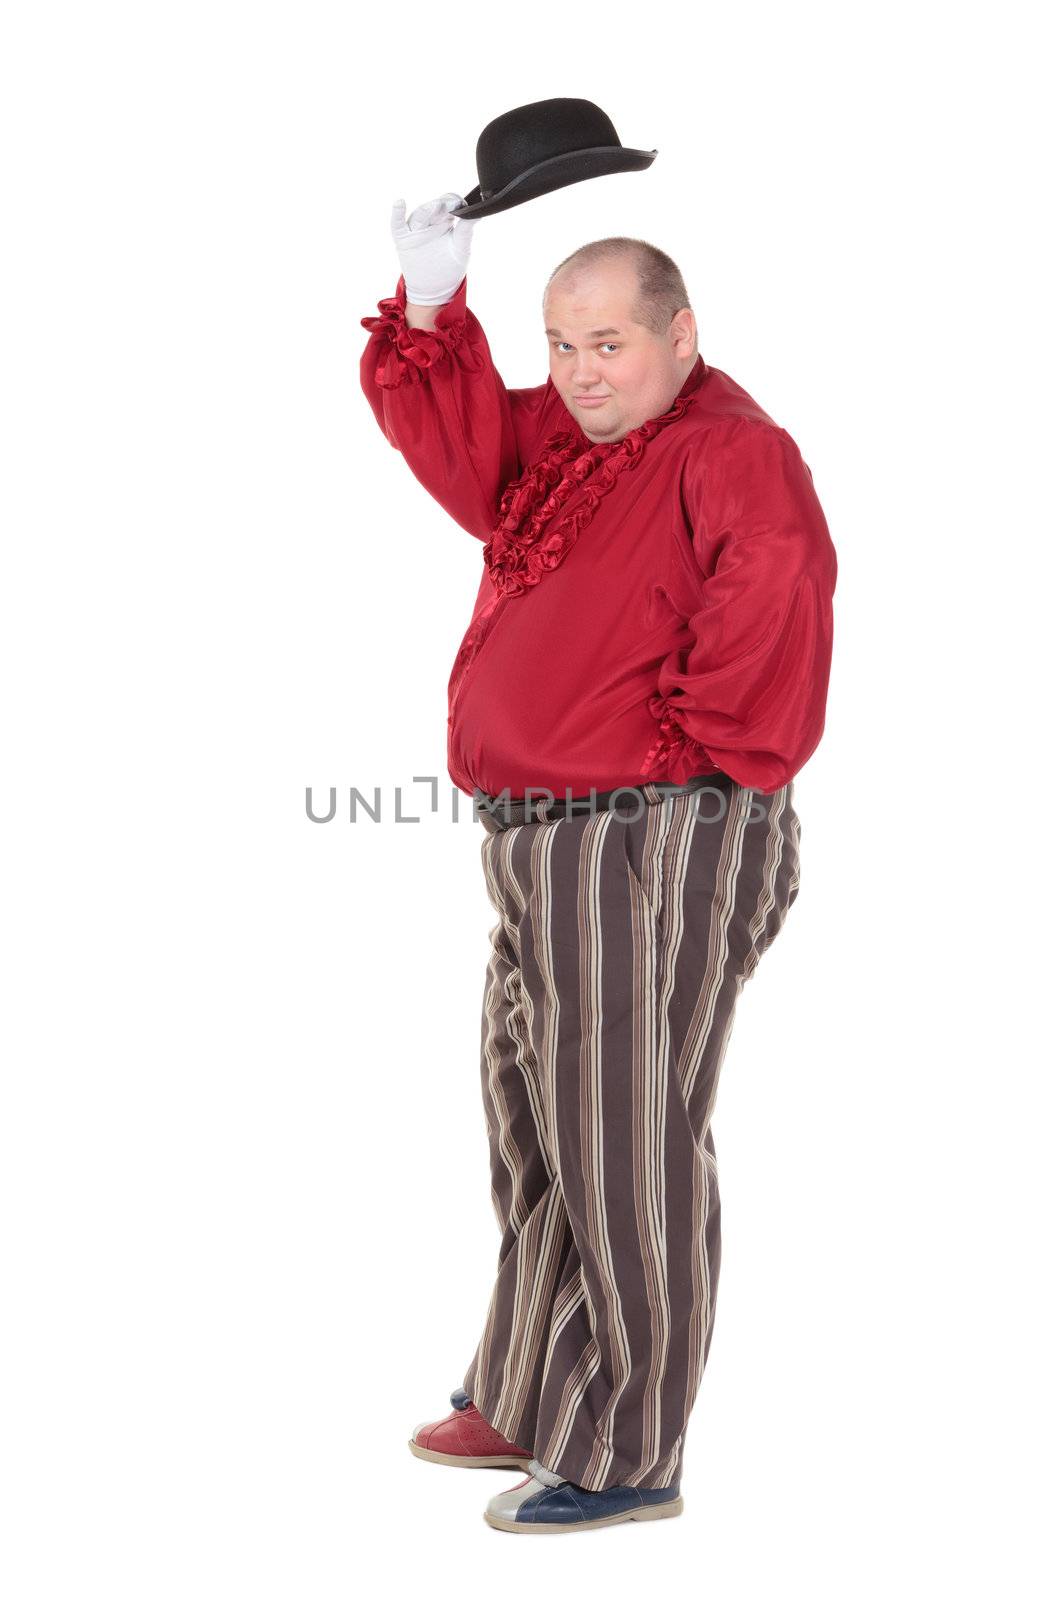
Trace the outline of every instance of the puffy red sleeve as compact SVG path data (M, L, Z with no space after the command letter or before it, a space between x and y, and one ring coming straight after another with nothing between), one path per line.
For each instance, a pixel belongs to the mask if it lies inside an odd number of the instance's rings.
M810 472L789 434L773 425L738 418L722 430L709 429L684 463L681 490L696 560L703 574L701 603L688 623L693 642L664 659L650 707L662 726L657 755L667 766L666 781L684 782L688 777L718 767L742 784L768 793L788 783L813 753L823 734L832 648L832 604L837 568L836 554Z
M406 294L404 278L400 277L395 296L378 302L379 315L360 319L370 335L360 360L360 383L383 433L401 453L417 479L463 528L482 540L488 539L497 521L499 497L506 486L521 473L550 408L552 385L508 391L495 367L483 329L466 304L464 278L452 300L438 310L432 331L409 327L405 318Z

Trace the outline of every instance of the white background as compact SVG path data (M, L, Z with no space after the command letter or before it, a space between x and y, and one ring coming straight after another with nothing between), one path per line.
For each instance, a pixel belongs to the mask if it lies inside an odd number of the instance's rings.
M385 10L187 3L24 7L8 15L3 42L3 647L5 1089L2 1121L4 1588L9 1597L331 1597L455 1589L494 1598L529 1577L546 1593L708 1592L719 1598L1059 1594L1060 1400L1059 718L1053 688L1059 622L1060 436L1057 68L1043 6L831 5ZM356 381L364 317L396 289L389 206L473 187L479 129L509 107L558 94L593 98L629 144L660 151L649 171L574 186L476 225L468 295L511 387L546 376L539 294L552 267L581 242L618 232L648 237L677 258L692 294L704 357L739 381L795 437L811 469L839 554L836 649L825 739L797 780L803 887L785 932L742 999L715 1114L725 1229L717 1331L689 1435L682 1519L561 1541L503 1538L480 1520L487 1497L516 1478L427 1467L405 1447L413 1424L444 1414L480 1335L497 1249L478 1076L479 1014L491 914L469 802L449 821L445 685L481 571L481 548L423 493L378 430ZM402 802L418 824L342 820L349 786ZM304 788L340 789L339 820L316 827L304 815ZM438 777L446 808L433 816L415 774Z

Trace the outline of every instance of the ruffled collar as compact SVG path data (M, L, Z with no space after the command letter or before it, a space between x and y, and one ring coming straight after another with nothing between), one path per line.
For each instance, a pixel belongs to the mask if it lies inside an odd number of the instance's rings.
M546 437L541 453L501 495L499 520L484 548L484 560L497 593L518 596L559 565L620 474L638 465L650 440L664 427L686 414L709 370L700 354L668 410L632 429L619 440L592 445L575 421ZM587 489L578 504L554 522L558 512L580 487Z

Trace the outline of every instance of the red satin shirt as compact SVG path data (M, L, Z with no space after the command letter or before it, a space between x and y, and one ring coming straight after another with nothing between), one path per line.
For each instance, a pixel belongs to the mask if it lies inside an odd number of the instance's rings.
M381 428L425 488L484 548L484 566L472 618L460 645L448 685L448 772L460 791L518 796L547 789L556 798L720 771L767 794L786 784L811 755L823 733L831 653L836 555L810 473L793 440L728 375L698 359L671 408L610 444L591 444L552 383L508 391L493 363L483 329L465 302L465 279L430 331L407 327L402 276L395 297L377 302L380 315L360 319L370 335L361 359L361 385Z

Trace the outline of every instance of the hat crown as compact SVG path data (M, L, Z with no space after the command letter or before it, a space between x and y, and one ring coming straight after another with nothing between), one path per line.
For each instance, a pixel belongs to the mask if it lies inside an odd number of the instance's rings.
M612 146L620 149L621 143L612 121L603 110L588 100L575 98L556 98L531 103L513 109L497 117L484 128L477 142L476 161L481 197L486 200L536 164L586 149Z

